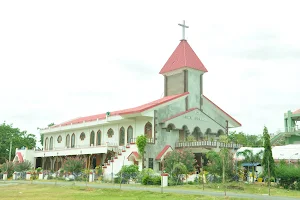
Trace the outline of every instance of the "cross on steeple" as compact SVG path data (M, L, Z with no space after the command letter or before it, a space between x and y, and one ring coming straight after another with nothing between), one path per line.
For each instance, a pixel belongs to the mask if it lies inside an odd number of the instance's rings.
M182 40L185 40L185 28L189 28L190 27L185 25L185 20L183 20L183 24L179 24L177 25L182 26Z

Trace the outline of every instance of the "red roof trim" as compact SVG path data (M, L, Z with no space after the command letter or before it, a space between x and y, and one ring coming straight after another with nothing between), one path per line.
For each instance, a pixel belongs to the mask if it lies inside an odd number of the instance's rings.
M205 98L211 103L215 106L226 115L241 126L243 125L240 123L231 116L226 112L218 106L205 96L203 94L204 99Z
M25 160L23 160L23 157L21 153L22 152L17 152L17 155L19 163L21 163Z
M192 108L186 111L182 112L181 112L168 118L161 121L163 123L170 120L182 115L190 112L199 108Z
M130 156L133 155L137 160L139 157L139 156L138 152L134 151L132 151L130 155L129 153L129 156L127 158L128 160Z
M181 41L169 58L159 73L162 74L176 70L187 67L205 72L207 72L207 70L203 64L194 51L186 40L181 40Z
M162 98L143 105L136 107L122 110L116 111L110 113L110 116L124 115L138 113L148 110L155 107L171 101L187 95L189 94L189 92L185 92L185 93L169 96L167 96ZM67 126L73 124L77 124L85 122L89 122L99 120L105 119L106 117L106 113L102 113L102 114L88 116L84 117L80 117L73 120L70 120L66 122L50 127L48 128L53 128L61 126Z
M155 159L156 160L160 160L162 156L166 153L166 152L169 148L173 149L172 148L170 145L166 145L163 149L157 156Z

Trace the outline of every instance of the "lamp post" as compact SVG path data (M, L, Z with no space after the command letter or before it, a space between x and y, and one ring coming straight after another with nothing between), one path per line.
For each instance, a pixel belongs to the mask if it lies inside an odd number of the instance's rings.
M292 155L291 156L289 159L289 166L291 163L291 159L294 155L298 155L298 153L296 153Z

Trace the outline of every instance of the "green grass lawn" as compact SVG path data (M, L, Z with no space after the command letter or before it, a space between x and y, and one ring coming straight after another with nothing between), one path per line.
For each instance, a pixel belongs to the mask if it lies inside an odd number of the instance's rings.
M232 183L226 183L227 189L225 189L229 192L241 193L256 194L260 194L260 195L264 194L268 194L268 188L267 184L261 183L255 183L257 184L239 182L239 183L234 182ZM273 196L280 196L299 197L300 199L300 191L291 190L287 190L282 188L279 188L275 186L271 186L270 192L272 197ZM208 183L210 184L205 184L204 189L206 191L217 191L222 192L224 191L224 187L222 184L218 183ZM198 190L202 190L203 186L204 185L185 185L181 186L172 186L168 188L181 189L189 189L193 190L197 189Z
M196 195L185 195L166 193L163 194L159 193L143 191L128 191L112 189L97 189L85 187L58 186L46 185L24 184L20 184L16 185L9 185L0 187L0 200L13 200L17 199L28 200L36 199L41 200L52 200L56 199L69 200L97 200L101 199L106 200L106 199L111 200L157 200L161 199L166 200L206 200L229 199L227 198L215 197ZM242 199L236 198L230 198L231 200L240 200Z

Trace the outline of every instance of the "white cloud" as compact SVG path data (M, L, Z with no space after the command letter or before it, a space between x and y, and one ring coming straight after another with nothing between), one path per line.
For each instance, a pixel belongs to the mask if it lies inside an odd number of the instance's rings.
M248 133L260 133L266 124L271 132L283 127L283 113L289 109L294 110L299 107L300 96L297 92L300 59L299 54L300 43L297 25L299 17L297 1L280 2L268 1L252 1L248 3L240 1L174 1L136 1L53 1L49 2L35 1L1 1L0 6L0 78L1 101L0 106L0 121L6 121L30 132L37 133L36 127L41 127L53 122L57 123L75 117L136 106L160 98L163 91L163 79L158 73L179 42L181 31L177 25L183 18L190 27L186 33L189 43L203 62L209 72L205 74L204 83L205 94L226 111L231 114L243 124L242 130Z

